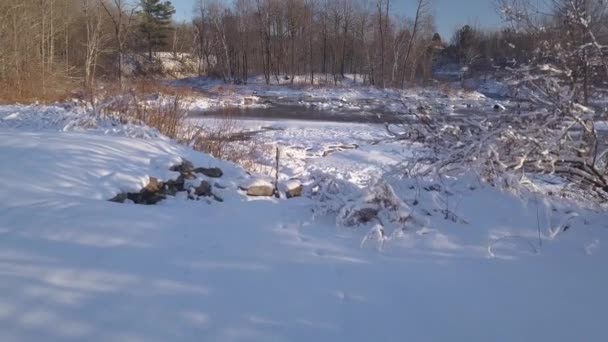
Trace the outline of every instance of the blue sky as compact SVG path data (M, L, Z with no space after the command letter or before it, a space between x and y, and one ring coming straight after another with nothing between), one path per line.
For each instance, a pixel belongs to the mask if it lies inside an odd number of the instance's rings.
M444 40L450 39L455 28L461 27L465 24L474 24L480 28L495 28L501 25L500 17L496 13L493 0L431 0L433 4L437 27ZM171 0L176 8L176 19L180 21L190 19L192 12L194 0ZM411 17L415 16L415 8L416 0L391 0L394 10ZM374 0L367 0L371 3Z

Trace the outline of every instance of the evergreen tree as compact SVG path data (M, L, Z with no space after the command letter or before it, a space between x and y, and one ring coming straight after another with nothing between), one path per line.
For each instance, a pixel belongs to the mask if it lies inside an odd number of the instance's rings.
M175 9L170 1L152 0L140 0L140 5L142 9L140 13L141 18L140 29L146 40L149 56L149 60L152 61L152 53L155 48L164 46L166 44L167 32L170 28L172 15L175 13Z
M456 45L458 49L459 55L460 65L468 65L473 62L477 53L479 42L478 37L478 33L475 29L468 25L464 25L457 33L457 38Z

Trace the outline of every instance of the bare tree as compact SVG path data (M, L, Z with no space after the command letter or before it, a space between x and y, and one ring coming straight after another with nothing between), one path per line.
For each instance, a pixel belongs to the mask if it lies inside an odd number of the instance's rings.
M385 54L386 46L385 42L387 31L389 18L388 17L389 8L390 4L390 0L377 0L377 4L376 4L378 16L378 30L380 38L380 80L382 88L386 87L385 72ZM383 14L384 6L386 6L386 15Z
M85 18L86 36L85 48L86 50L86 56L84 64L84 85L86 90L93 92L94 88L98 59L101 52L103 42L105 38L102 29L102 22L101 18L102 14L102 10L100 4L94 0L81 0L81 6L84 18Z
M428 14L430 0L417 0L417 6L416 13L412 30L409 38L404 60L403 63L403 69L401 79L401 87L404 88L405 84L405 75L408 64L410 61L410 57L413 49L414 43L417 37L419 25L423 17Z
M125 45L134 22L137 7L128 5L126 0L112 0L113 8L107 4L108 0L98 0L112 22L114 34L114 39L118 56L117 60L118 64L117 70L119 83L121 90L123 87L123 61L125 50Z

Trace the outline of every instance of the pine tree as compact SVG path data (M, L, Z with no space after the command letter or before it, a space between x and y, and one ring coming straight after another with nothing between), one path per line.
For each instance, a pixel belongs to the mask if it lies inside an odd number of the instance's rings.
M170 1L161 2L161 0L141 0L140 5L142 9L140 13L141 18L140 29L144 35L148 47L149 59L152 62L152 54L155 48L165 46L167 37L166 33L170 28L172 15L175 13L175 9Z

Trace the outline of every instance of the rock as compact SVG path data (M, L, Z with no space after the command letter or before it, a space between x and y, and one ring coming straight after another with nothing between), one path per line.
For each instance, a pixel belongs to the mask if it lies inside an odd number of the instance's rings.
M172 196L176 196L179 191L183 191L183 190L179 190L177 184L174 182L176 181L170 181L164 184L164 191L166 195ZM183 183L182 185L182 189L183 189Z
M143 190L139 193L130 193L127 195L129 200L130 200L137 204L152 205L156 204L166 198L164 194L146 191L147 190Z
M193 193L190 194L188 198L193 199L198 199L201 197L213 197L213 199L219 202L224 202L223 198L220 197L212 192L212 188L211 184L207 181L203 180L198 187L197 187L193 189Z
M263 180L256 180L247 186L242 189L246 189L246 195L254 197L268 197L273 195L275 191L274 186L270 182Z
M196 179L196 175L192 172L185 172L179 175L178 180L182 181Z
M303 188L303 186L299 181L293 180L284 185L286 186L286 196L288 199L291 198L298 197L302 196Z
M188 190L187 197L193 199L197 199L201 197L212 197L217 201L221 202L224 200L213 193L211 183L207 181L202 181L198 186L186 181L192 180L197 178L195 173L201 173L209 177L218 178L224 174L220 168L194 168L192 163L184 159L181 164L172 166L169 170L180 173L176 180L161 181L151 176L147 185L138 192L118 194L108 201L121 203L132 202L137 204L152 205L166 199L166 196L175 196L179 193ZM260 193L259 189L254 189L253 192Z
M166 182L165 183L165 187L167 194L169 194L173 196L178 192L185 191L185 182L184 178L180 175L177 180L170 180Z
M122 193L117 195L109 201L120 203L124 203L130 201L136 204L152 205L158 203L166 198L166 187L164 183L153 177L151 177L148 183L141 191L133 193Z
M274 192L274 188L271 186L256 185L258 186L253 186L247 189L247 194L248 196L257 197L268 197L273 196Z
M145 186L143 190L150 192L156 192L154 193L162 192L164 189L164 184L161 182L157 180L159 179L152 177L149 178L149 183Z
M199 173L212 178L219 178L223 176L223 171L219 168L215 167L211 168L206 168L200 167L193 170L194 173Z
M175 172L179 172L180 174L191 173L193 172L194 168L193 164L189 161L183 158L181 164L175 165L170 168L170 170Z
M213 195L212 192L212 188L210 183L204 180L200 183L200 185L194 189L194 194L198 196L208 197Z
M124 193L119 193L121 194L117 194L116 196L109 200L109 201L119 203L124 203L128 198L128 194Z

